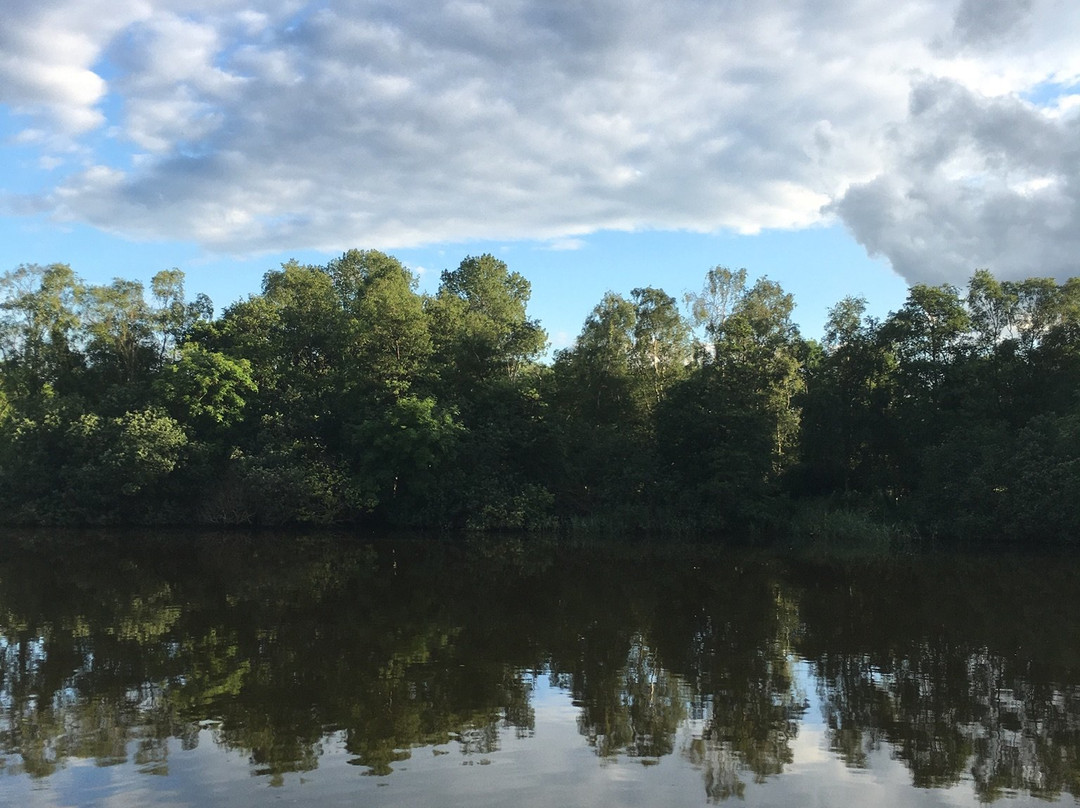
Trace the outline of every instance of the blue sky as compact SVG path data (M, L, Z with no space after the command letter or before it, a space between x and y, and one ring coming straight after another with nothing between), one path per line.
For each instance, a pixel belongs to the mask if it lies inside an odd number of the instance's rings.
M0 272L24 263L67 262L89 282L148 277L174 265L187 272L189 293L207 292L219 308L258 289L262 274L291 257L320 264L350 247L385 249L416 270L426 291L466 255L492 252L533 282L532 314L545 325L556 348L568 345L604 292L654 284L677 296L700 287L708 268L722 264L776 280L797 299L796 319L808 336L818 336L828 307L847 294L863 294L878 317L902 304L907 283L964 283L976 267L988 267L1001 277L1076 275L1080 244L1080 6L1071 0L965 0L914 2L810 0L758 4L627 0L434 0L421 4L366 0L35 0L16 0L0 29Z

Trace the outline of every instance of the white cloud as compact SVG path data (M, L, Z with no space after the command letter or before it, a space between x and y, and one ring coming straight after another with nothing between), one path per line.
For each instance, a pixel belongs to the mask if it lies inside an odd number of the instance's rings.
M587 242L583 239L579 238L563 238L553 240L546 245L546 249L552 251L574 251L582 249L587 246Z
M4 9L4 23L0 28L0 102L51 125L57 139L81 134L102 124L105 118L97 106L106 92L106 81L93 69L103 47L130 23L152 13L149 3L130 0L73 2L69 0L43 0L39 2L15 2Z
M1051 98L1040 108L1018 99L1032 88L1075 83L1080 74L1080 7L1069 0L911 0L807 0L782 4L715 3L710 0L585 0L575 3L439 0L418 5L376 0L275 0L253 9L235 0L51 0L11 14L0 31L0 102L27 118L25 139L54 151L65 138L86 151L83 170L62 177L52 192L26 205L133 237L197 239L210 249L237 253L300 248L400 247L433 242L524 237L563 245L598 229L674 228L700 231L803 227L839 215L871 252L883 254L909 279L952 278L977 266L1057 272L1076 251L1076 102Z
M575 341L575 337L568 332L564 331L557 331L550 337L549 351L555 351L572 347Z
M898 272L909 281L963 283L977 267L988 267L1001 277L1021 277L1033 274L1062 277L1077 274L1080 236L1080 115L1062 116L1047 112L1014 97L986 98L947 79L929 80L914 89L909 117L894 128L883 171L869 182L853 185L833 207L869 252L886 256Z

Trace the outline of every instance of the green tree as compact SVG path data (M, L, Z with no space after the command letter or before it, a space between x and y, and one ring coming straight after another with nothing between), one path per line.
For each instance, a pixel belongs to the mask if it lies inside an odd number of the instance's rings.
M990 355L1004 339L1015 338L1017 310L1019 301L1011 285L1001 283L987 269L979 269L974 274L969 283L966 303L974 333L974 345L979 354Z
M151 280L151 292L156 305L151 314L158 346L157 364L161 366L175 357L179 347L197 323L210 321L213 316L213 305L208 296L200 292L192 303L185 300L185 275L178 268L158 272Z
M821 353L806 369L807 385L803 398L800 447L801 461L798 485L801 490L818 494L872 490L884 484L880 471L885 449L881 440L889 433L888 410L891 401L895 360L878 339L879 323L865 314L866 302L863 298L846 297L829 310Z
M673 298L657 288L634 288L630 300L609 291L586 320L573 348L558 352L554 365L555 403L559 424L558 435L563 468L559 474L562 508L567 513L584 515L600 511L629 522L646 520L655 503L659 478L657 471L654 413L670 387L685 374L690 357L689 329Z
M188 439L177 422L159 409L148 408L111 419L104 425L107 431L104 451L90 467L89 473L93 474L101 487L110 490L117 490L126 497L136 494L168 475L176 468Z
M555 362L556 379L564 396L559 405L569 414L576 414L593 426L604 424L629 426L640 421L635 412L635 387L631 371L635 352L634 333L638 315L632 302L615 293L608 291L587 318L573 348L557 352Z
M182 461L187 439L180 425L160 410L149 408L107 418L94 413L80 413L63 403L55 403L40 420L22 419L15 423L0 451L0 479L3 483L3 499L15 521L80 524L125 521L167 518L172 514L163 499L163 484Z
M286 415L289 431L302 439L313 438L323 439L333 434L336 426L329 416L337 393L332 382L344 348L344 318L330 276L320 268L291 261L264 275L262 293L230 306L210 328L196 334L193 339L210 351L250 363L252 380L258 391L249 413L256 424L261 417L278 418Z
M684 382L673 387L658 415L659 444L664 450L664 462L673 475L674 496L687 516L708 524L730 524L764 515L761 503L775 492L780 475L796 460L799 423L798 397L803 389L802 358L807 349L790 318L794 301L778 284L763 278L747 289L744 271L734 272L718 266L709 272L701 295L687 297L698 326L704 329L698 366Z
M894 392L890 406L889 428L883 439L889 467L889 481L886 487L893 496L903 496L917 488L922 475L926 451L943 440L947 434L967 421L965 407L973 400L969 393L978 374L977 340L973 340L972 319L957 289L947 284L935 287L917 284L911 287L903 307L886 318L879 331L881 345L897 359Z
M456 269L443 271L438 294L427 302L432 324L432 334L438 353L447 360L442 371L454 378L459 389L466 389L497 376L513 379L538 357L546 343L546 335L537 321L528 318L526 308L531 292L531 285L521 274L510 271L505 263L488 254L465 258Z
M636 490L640 466L646 462L648 424L633 374L634 336L637 314L632 303L620 295L609 291L589 315L573 347L556 353L553 371L553 406L556 414L560 472L556 475L560 511L566 516L582 516L613 511L620 505L628 510L641 496Z
M743 268L734 271L722 266L717 266L708 271L702 290L699 294L687 293L685 299L693 318L694 324L704 333L699 335L699 350L705 353L699 360L706 362L717 355L716 344L722 337L725 324L736 308L746 292L747 270Z
M242 419L248 399L259 389L251 376L251 362L246 359L233 359L221 353L209 350L196 343L188 343L180 348L177 360L165 368L153 385L157 399L170 408L179 422L191 425L197 432L216 437L216 431L236 425Z
M340 387L363 386L370 395L405 395L425 371L432 352L431 340L421 298L416 292L416 277L396 259L376 251L351 250L328 264L327 269L346 316L346 339L348 347Z
M960 298L957 288L947 284L935 287L918 284L911 287L906 302L900 310L891 314L882 327L882 337L887 341L898 358L900 371L905 378L905 386L912 393L923 390L933 400L945 380L950 364L960 359L968 349L972 321Z
M631 294L634 305L633 344L631 355L631 365L644 389L647 406L651 411L662 400L668 388L685 375L691 358L689 326L678 309L675 299L660 289L651 287L633 289Z
M438 294L425 300L433 347L430 392L444 408L452 408L463 428L456 458L456 470L444 476L443 501L460 503L451 521L472 526L505 527L510 523L500 523L500 515L533 514L544 509L547 496L543 486L535 483L537 468L546 465L533 452L542 448L539 438L543 433L543 404L537 394L542 372L536 362L546 343L546 335L538 322L528 317L527 305L531 292L530 282L487 253L478 257L466 257L455 270L443 271Z
M53 264L48 266L24 265L0 277L0 358L3 370L2 381L12 403L17 407L57 392L66 393L77 389L80 371L84 367L81 301L84 293L82 284L67 264Z
M88 336L87 352L100 385L130 385L148 378L159 355L155 347L153 315L144 295L144 286L139 282L117 278L108 286L91 286L87 290L86 328Z
M443 500L444 490L440 483L441 477L454 457L463 429L451 413L440 409L434 399L403 396L382 410L377 415L354 426L348 438L356 474L356 484L361 487L365 501L372 506L378 504L395 523L422 524L439 520L453 506Z

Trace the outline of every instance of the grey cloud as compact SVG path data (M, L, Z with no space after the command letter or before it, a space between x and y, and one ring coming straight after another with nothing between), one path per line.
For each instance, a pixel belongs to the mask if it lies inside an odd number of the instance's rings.
M1032 8L1032 0L962 0L954 19L954 32L958 41L964 46L981 46L995 43L1020 36Z
M837 180L822 180L815 126L842 113L849 102L839 90L816 99L805 91L818 54L808 51L777 60L770 37L794 19L727 11L706 3L645 4L598 1L539 9L537 4L427 4L422 14L409 5L337 3L233 45L231 60L208 51L180 74L170 52L182 44L153 33L164 28L159 18L134 27L115 63L127 70L115 83L126 96L128 137L162 155L142 163L121 180L103 173L73 178L60 194L65 215L106 227L177 237L197 236L218 249L240 250L503 236L553 237L603 227L744 228L799 225L813 219ZM190 20L166 30L194 35L205 30ZM173 159L202 154L203 163Z
M870 253L887 256L895 270L910 282L964 282L977 267L989 267L1001 277L1022 277L1034 274L1061 277L1077 274L1080 240L1080 121L1076 116L1054 118L1016 99L985 99L950 81L925 82L915 89L909 118L894 129L892 150L885 171L871 181L854 185L832 206Z
M1045 260L1060 266L1075 231L1075 125L1014 101L989 101L954 81L926 80L911 90L912 75L957 67L934 41L998 41L1010 30L1051 46L1025 69L1041 78L1076 48L1047 27L1044 0L1033 0L1022 25L1005 4L914 2L815 0L777 5L691 0L551 0L434 0L419 5L386 0L266 1L255 14L238 0L115 0L125 12L108 27L67 30L62 11L104 6L105 0L54 0L47 14L20 18L15 26L26 43L55 26L85 43L85 53L57 60L85 79L102 60L122 117L110 121L110 156L89 154L90 166L27 205L50 205L55 215L136 237L193 239L216 251L246 253L264 250L406 245L474 238L561 238L604 228L755 229L804 226L838 214L869 250L886 255L910 279L971 270L983 255L1019 264L1020 245L1043 239ZM101 115L100 99L73 80L55 85L56 104L90 116ZM996 75L1002 63L980 62L972 49L961 68Z

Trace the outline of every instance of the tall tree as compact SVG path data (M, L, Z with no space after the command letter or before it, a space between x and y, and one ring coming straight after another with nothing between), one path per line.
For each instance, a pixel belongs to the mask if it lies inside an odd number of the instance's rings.
M793 300L778 284L763 278L747 289L744 272L717 267L709 271L702 295L687 297L698 326L706 332L699 351L699 365L685 382L675 386L659 413L659 438L676 487L674 495L688 516L707 523L732 524L761 515L762 500L775 492L780 475L796 460L799 422L798 396L803 389L802 360L806 348L791 320Z
M262 293L229 306L211 328L199 332L194 338L207 349L250 362L252 380L259 391L251 415L278 418L288 415L289 432L303 438L324 437L329 427L327 418L335 392L330 383L343 351L343 316L329 275L319 267L302 265L291 261L264 275Z
M328 264L327 270L344 311L347 346L339 389L363 386L369 394L405 395L425 373L433 349L421 298L416 292L416 277L396 259L376 251L351 250Z
M86 363L82 353L84 324L81 314L83 285L67 264L53 264L48 266L24 265L0 277L0 359L3 363L3 382L14 405L26 399L35 399L57 392L70 392L78 383L79 373Z
M716 356L716 344L722 337L724 325L746 293L747 269L734 270L718 265L707 272L705 282L699 294L687 293L684 297L690 310L694 323L704 333L699 335L699 345L704 354L702 361L706 361Z
M169 359L175 359L180 345L197 323L210 321L213 316L213 304L208 296L200 292L194 301L188 302L185 297L185 275L181 270L174 268L156 273L151 280L151 292L155 304L152 315L158 346L158 365L164 365Z
M466 257L454 271L443 271L437 295L427 303L432 320L432 333L438 351L446 360L444 371L466 387L496 377L512 379L539 356L546 343L546 335L537 321L529 318L526 309L531 293L531 284L519 273L510 271L506 264L488 253L478 257Z
M110 285L92 286L87 289L85 321L88 338L87 353L92 372L93 385L99 399L108 401L107 407L119 412L145 404L150 377L157 366L159 351L156 345L153 314L145 297L143 283L117 278Z
M663 398L668 388L685 375L691 358L689 326L677 307L676 300L660 289L652 287L632 289L631 295L634 304L633 349L631 355L631 365L644 388L648 408L652 410Z
M490 254L466 257L455 270L443 271L437 294L425 300L433 348L431 391L442 407L451 409L462 426L454 468L446 468L444 498L459 505L450 520L481 526L510 526L545 508L549 497L536 480L541 463L543 413L538 388L543 371L536 362L546 343L546 333L526 311L532 288L527 280Z
M593 426L600 424L620 424L624 426L638 419L631 414L634 410L635 387L632 377L632 364L634 352L634 331L637 319L635 307L628 299L608 291L587 318L573 348L557 352L555 364L556 378L564 397L562 403L568 414L579 414Z
M945 379L950 363L961 358L968 349L972 322L956 288L948 284L935 287L917 284L910 288L905 304L900 310L890 315L882 327L882 337L890 343L899 360L901 372L912 388L924 390L933 397Z
M685 374L690 355L689 329L673 298L658 288L634 288L630 300L609 291L589 315L573 347L558 353L553 367L563 468L559 475L563 510L572 513L605 512L632 516L636 520L656 505L658 477L653 414L671 386Z
M895 360L878 339L878 322L866 315L866 302L864 298L846 297L829 310L821 353L807 368L807 388L803 398L801 440L802 473L798 482L803 489L817 493L863 491L882 484L879 469L883 456L882 438L888 433L888 413Z

